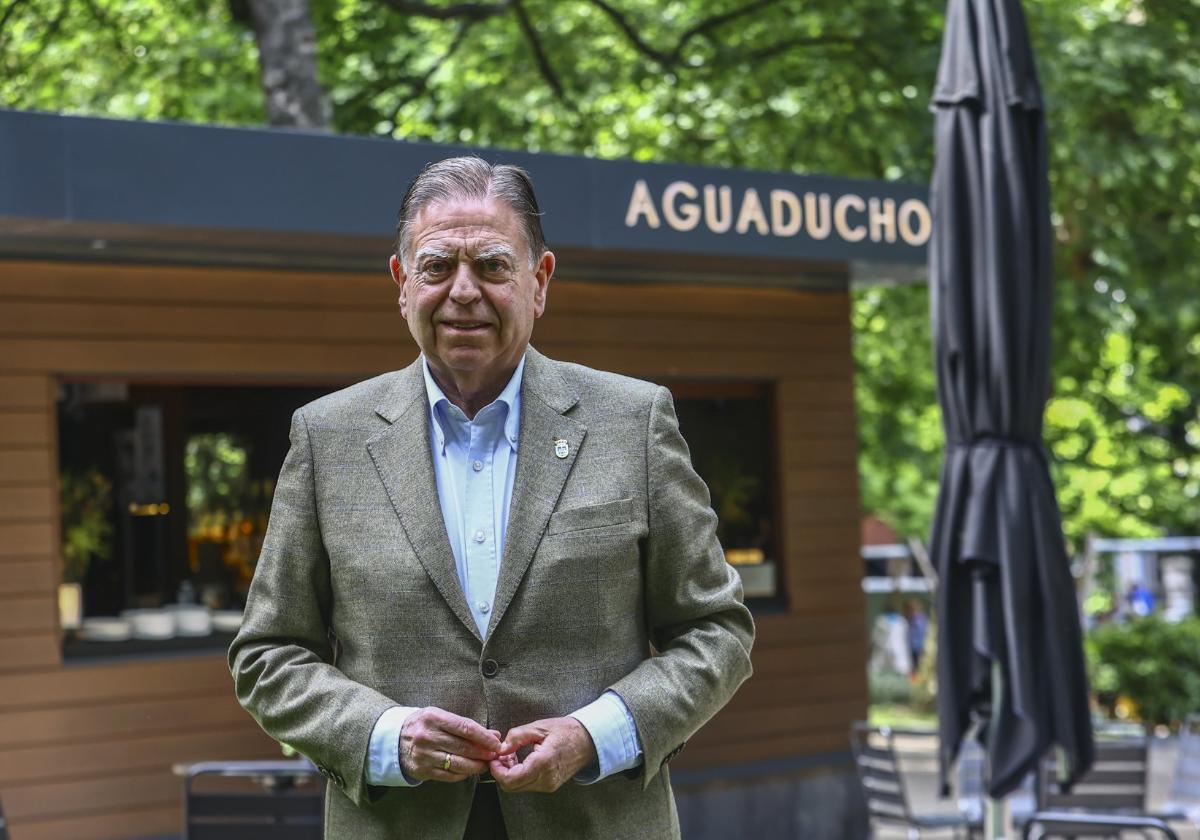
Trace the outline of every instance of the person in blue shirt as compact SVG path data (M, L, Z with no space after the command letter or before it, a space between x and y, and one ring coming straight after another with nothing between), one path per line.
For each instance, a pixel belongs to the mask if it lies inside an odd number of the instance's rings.
M915 599L909 599L906 605L906 616L908 627L908 642L911 666L911 674L915 677L919 671L922 658L925 650L929 624L928 616L924 610L921 602Z

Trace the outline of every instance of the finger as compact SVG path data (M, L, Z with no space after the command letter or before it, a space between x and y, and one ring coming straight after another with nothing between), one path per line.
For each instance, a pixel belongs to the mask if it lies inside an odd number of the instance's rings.
M502 790L509 793L516 793L522 790L529 784L528 771L522 771L522 765L514 761L510 763L504 760L513 756L507 756L490 762L490 767L493 778Z
M516 763L510 767L503 768L501 777L496 777L496 771L494 765L498 762L493 762L493 775L500 783L502 776L504 789L509 792L523 792L536 789L542 781L542 778L545 762L531 756L524 762Z
M467 758L442 749L418 750L415 757L420 767L440 772L465 777L482 773L488 769L488 763Z
M431 717L433 724L444 732L474 743L488 750L499 751L500 740L498 736L475 721L440 709L435 709Z
M545 729L534 725L528 725L512 728L506 735L498 751L502 754L513 753L525 746L541 743L548 735Z
M475 743L438 730L432 733L423 740L422 744L426 749L435 750L440 750L449 754L486 762L491 760L499 755L498 751L486 749Z
M498 754L496 749L486 749L475 742L461 738L442 729L444 719L428 714L407 724L401 731L401 740L407 745L406 750L421 749L427 751L440 750L455 755L461 755L477 760L489 761ZM441 710L432 710L433 714Z
M489 766L488 762L474 760L461 756L452 756L451 765L451 772L464 776L477 775L489 770Z

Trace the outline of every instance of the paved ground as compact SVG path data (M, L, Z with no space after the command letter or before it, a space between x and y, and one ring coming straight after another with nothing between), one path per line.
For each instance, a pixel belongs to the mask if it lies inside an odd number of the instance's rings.
M934 737L897 737L901 766L913 809L916 813L954 813L957 809L956 800L939 798L937 787L937 763ZM1162 806L1167 799L1174 762L1175 739L1156 739L1152 739L1150 754L1150 774L1148 802L1151 811ZM1200 840L1200 830L1192 826L1174 825L1181 840ZM907 837L903 830L881 828L874 835L881 840ZM1011 807L1018 811L1023 807L1029 811L1032 804L1031 793L1023 802L1019 793L1014 799ZM950 837L948 831L928 836ZM1017 838L1018 834L1010 833L1009 838Z

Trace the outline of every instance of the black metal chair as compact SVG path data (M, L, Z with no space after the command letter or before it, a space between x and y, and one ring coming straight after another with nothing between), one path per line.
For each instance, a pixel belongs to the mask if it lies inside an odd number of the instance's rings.
M910 838L916 840L926 831L952 832L955 837L962 835L969 839L982 834L983 820L955 813L916 814L911 810L895 747L894 731L887 727L873 727L863 721L852 724L851 742L857 770L871 822L889 823L906 827Z
M180 768L184 778L184 835L187 840L321 840L323 834L324 784L315 767L306 758L302 760L203 762ZM214 790L203 790L205 779L242 779L233 791L224 783Z
M1090 814L1077 812L1048 812L1036 812L1025 826L1023 833L1024 840L1044 840L1048 838L1106 837L1120 837L1122 832L1137 831L1148 837L1147 831L1159 832L1166 840L1179 840L1178 834L1159 818L1144 816Z
M1097 738L1095 744L1095 758L1092 768L1067 791L1059 781L1060 777L1057 750L1052 750L1040 764L1037 785L1037 812L1064 812L1073 810L1104 814L1145 815L1148 765L1148 746L1145 738L1112 740Z
M1187 774L1191 773L1193 793L1200 782L1200 743L1192 739L1185 743L1186 733L1180 744L1181 763L1176 766L1178 801L1169 802L1163 812L1150 812L1147 807L1147 781L1149 766L1148 742L1145 738L1097 739L1095 760L1092 768L1067 792L1060 784L1056 753L1052 751L1039 766L1037 788L1038 816L1049 812L1055 815L1054 830L1046 836L1065 837L1120 837L1122 831L1138 827L1121 823L1127 819L1152 821L1146 827L1162 830L1158 825L1190 818L1182 795L1187 788Z

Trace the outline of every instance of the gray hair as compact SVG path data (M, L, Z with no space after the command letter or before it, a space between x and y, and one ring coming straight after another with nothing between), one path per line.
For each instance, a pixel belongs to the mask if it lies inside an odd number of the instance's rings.
M535 265L547 248L540 220L541 215L530 176L521 167L504 164L493 165L475 155L450 158L427 164L411 183L403 199L398 213L395 248L398 259L405 266L411 242L410 228L415 217L426 207L436 202L472 198L480 199L495 198L507 204L517 215L521 222L530 254L531 267Z

